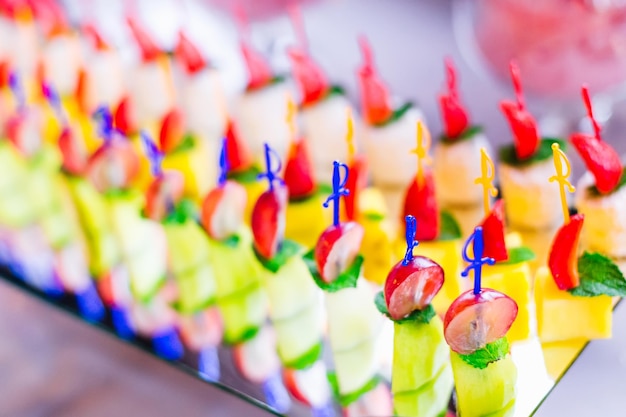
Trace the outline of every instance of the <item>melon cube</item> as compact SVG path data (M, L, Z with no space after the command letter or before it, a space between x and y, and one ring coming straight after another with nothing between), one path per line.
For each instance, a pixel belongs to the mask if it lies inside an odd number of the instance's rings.
M314 247L320 235L332 222L332 210L323 207L324 199L321 194L316 194L303 200L290 202L287 207L286 214L285 237L301 244L307 247Z
M413 391L394 393L393 400L395 414L402 416L437 417L444 415L449 402L453 385L453 377L451 367L447 362L439 371L436 376L418 389Z
M360 215L358 220L364 229L364 236L361 247L361 252L364 257L363 274L366 279L378 285L382 285L394 263L395 259L393 247L393 232L392 227L387 217L387 210L383 195L379 190L372 188L367 188L361 192L359 199L359 211Z
M566 291L559 290L548 268L543 267L538 270L535 280L535 300L537 308L538 335L541 341L545 343L578 339L601 339L610 338L612 333L612 311L613 305L612 298L606 295L591 297L585 297L575 296Z
M163 169L170 169L179 171L183 174L185 183L185 194L196 201L200 201L214 185L217 175L216 166L217 156L214 155L215 151L207 140L194 139L194 144L191 148L173 152L165 156L163 163Z

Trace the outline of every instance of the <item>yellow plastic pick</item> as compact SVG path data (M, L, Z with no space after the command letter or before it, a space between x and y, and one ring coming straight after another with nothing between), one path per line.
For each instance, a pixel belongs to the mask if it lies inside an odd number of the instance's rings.
M346 141L348 154L347 157L349 163L352 163L354 160L356 152L354 140L354 123L352 115L352 111L350 107L346 107L347 121L347 126Z
M420 186L424 184L424 167L430 165L431 159L428 154L431 144L431 139L430 134L421 121L417 121L417 147L410 152L416 154L417 158L417 174L416 176L417 182Z
M566 188L571 193L575 192L575 187L569 182L568 178L571 173L571 165L566 155L560 148L559 143L553 143L552 146L555 170L557 174L549 178L550 183L555 181L559 183L561 202L565 223L568 223L570 219L566 196ZM565 166L565 172L563 171Z
M495 167L484 146L481 150L481 176L475 179L474 183L482 185L483 189L483 200L485 215L488 215L490 208L490 197L496 197L498 194L498 190L492 185L495 178Z
M165 55L161 55L158 59L158 64L161 68L166 76L167 90L169 95L173 101L176 99L176 90L174 82L171 63L169 58Z
M286 94L287 107L286 124L287 122L290 132L290 139L292 143L296 143L296 125L297 107L290 93Z
M212 81L216 94L218 110L221 114L224 121L229 121L230 119L227 102L225 93L220 82L217 77L213 77Z

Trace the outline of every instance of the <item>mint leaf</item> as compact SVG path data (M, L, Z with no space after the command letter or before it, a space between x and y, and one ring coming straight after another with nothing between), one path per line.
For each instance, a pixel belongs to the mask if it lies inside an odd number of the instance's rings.
M371 221L375 221L375 222L384 220L385 218L385 216L383 214L375 212L367 212L363 214L365 218Z
M568 290L572 295L587 297L603 295L626 297L626 280L618 267L607 257L598 253L591 253L585 252L578 260L578 268L580 283L578 287Z
M485 369L489 364L497 361L505 357L509 351L509 343L505 336L495 341L486 345L485 347L467 355L459 355L462 360L477 369Z
M313 365L320 357L322 353L323 347L321 340L320 342L315 344L310 350L306 352L298 358L288 362L283 362L283 366L284 368L300 370L302 369L306 369Z
M271 272L275 273L292 257L298 254L303 249L300 245L293 241L285 239L280 246L279 250L273 258L268 260L258 254L256 250L254 252L256 256L259 261L265 268Z
M458 223L455 219L452 214L446 211L440 211L440 229L438 239L443 241L460 239L462 235L461 229Z
M261 90L265 88L285 81L286 77L282 75L274 75L266 84L253 88L249 85L246 88L246 93L257 91Z
M339 275L333 282L329 283L324 282L318 272L317 265L314 256L314 249L304 254L303 259L307 266L315 282L321 290L331 293L336 292L345 288L355 288L359 277L364 259L362 255L358 255L348 269Z
M508 265L520 263L534 260L536 257L535 253L529 248L524 246L520 246L522 247L517 247L508 249L508 259L505 261L498 262L497 265Z
M449 137L444 134L440 135L440 141L446 144L453 144L464 140L469 139L482 132L483 132L483 127L475 125L471 126L462 132L459 136L455 137Z
M557 138L543 138L535 154L529 158L521 160L517 157L514 144L505 145L499 149L499 158L501 162L511 166L522 167L527 166L533 163L543 161L553 157L553 152L551 147L553 143L558 143L561 149L564 151L566 150L566 142Z
M413 103L409 102L407 102L402 106L394 111L393 112L391 116L386 120L382 122L373 125L376 127L383 127L393 123L403 117L407 112L407 111L413 107Z
M245 170L233 172L229 172L227 176L228 178L237 182L246 184L247 183L253 183L257 181L259 173L260 173L259 169L253 166Z
M240 236L235 234L219 242L222 244L228 247L235 248L237 248L241 240Z
M610 192L606 194L602 194L597 188L595 184L587 188L587 191L590 197L597 197L609 195L614 192L618 190L625 184L626 184L626 167L624 167L622 171L622 176L621 174L620 180L615 188Z
M326 195L331 194L333 193L333 189L332 185L324 183L320 183L319 185L318 183L318 193Z
M192 219L196 219L197 215L197 209L194 202L188 198L184 198L176 204L174 206L163 220L163 224L170 224L174 223L179 224L184 224L187 220Z
M419 323L428 324L431 320L436 314L436 313L431 303L425 309L421 310L416 310L404 318L398 320L394 320L389 314L384 295L382 291L381 291L376 294L374 301L375 304L380 313L384 315L388 318L396 323L401 324L409 322L415 322Z
M187 134L183 139L179 145L171 152L173 154L183 152L187 150L193 149L195 146L195 139L193 135L189 134Z
M374 389L380 382L380 378L377 376L374 377L359 389L348 394L342 395L339 394L339 386L335 371L334 373L329 371L327 374L327 378L332 391L334 397L337 401L342 407L346 407L352 403L358 400L364 394Z

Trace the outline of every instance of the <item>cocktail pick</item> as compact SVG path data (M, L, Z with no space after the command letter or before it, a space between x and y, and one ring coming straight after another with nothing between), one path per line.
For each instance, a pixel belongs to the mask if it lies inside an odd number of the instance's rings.
M17 108L20 112L26 110L26 99L25 94L21 80L19 75L15 72L11 72L9 75L9 86L17 104Z
M411 215L407 215L405 218L406 228L405 232L406 246L406 251L401 265L408 266L414 257L413 250L420 244L415 238L417 230L417 222L415 217Z
M148 133L144 130L140 131L140 135L144 148L145 152L150 164L151 172L154 177L159 177L163 175L162 164L163 159L164 155L158 148L155 143L150 137Z
M431 163L431 159L428 153L431 143L430 135L427 131L424 133L426 129L421 121L417 121L417 125L416 148L410 152L417 155L417 172L416 177L417 183L421 186L423 186L425 179L424 173L425 167Z
M498 193L498 189L494 187L493 182L495 178L495 166L484 146L481 150L481 176L475 179L474 183L483 186L483 202L485 215L488 215L490 211L490 197L497 197Z
M349 169L347 165L334 160L333 165L332 192L323 205L327 209L332 202L333 206L333 225L338 226L340 223L340 202L342 196L347 196L350 192L345 188L344 188L347 182L349 174ZM342 168L344 172L343 179L341 173Z
M222 141L222 143L219 160L219 165L218 184L217 182L218 187L223 187L228 179L228 175L229 167L227 153L227 140L225 137Z
M104 142L108 142L113 138L115 131L113 124L113 117L109 108L103 105L96 110L93 115L98 124L100 136L106 141Z
M261 180L265 178L268 182L270 191L274 189L274 184L277 183L284 186L284 182L279 176L279 174L282 170L282 166L280 158L276 151L272 148L267 143L264 145L265 151L265 165L266 171L261 173L257 177L257 179Z
M556 174L549 178L549 182L557 182L559 185L561 204L564 217L564 223L568 223L570 218L566 195L566 190L571 193L575 192L575 188L568 179L571 174L571 165L565 153L560 148L559 143L553 143L551 147L552 147L554 163Z
M461 274L463 277L467 277L470 271L474 270L474 287L473 291L476 295L480 293L482 288L481 284L482 270L482 266L486 264L491 265L495 264L494 258L487 257L483 257L484 249L484 241L483 230L480 226L475 228L475 230L465 243L462 253L463 260L468 263L468 266L463 270ZM469 245L473 242L473 252L474 258L470 258L468 254Z
M64 110L59 96L57 91L53 87L48 84L43 83L42 88L42 92L44 96L47 100L53 109L58 119L63 126L67 126L68 122L66 114Z

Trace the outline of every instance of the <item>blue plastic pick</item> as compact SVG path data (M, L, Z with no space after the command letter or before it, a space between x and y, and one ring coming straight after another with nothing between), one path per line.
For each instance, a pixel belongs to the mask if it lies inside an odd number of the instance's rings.
M484 241L483 230L480 226L475 228L474 232L470 236L464 245L462 253L463 260L469 264L463 271L461 274L464 277L468 277L470 269L474 271L474 288L473 292L477 295L481 292L481 282L482 268L483 264L494 265L496 259L488 257L483 257L484 249ZM473 240L473 249L474 259L470 258L467 252L468 252L469 246Z
M264 145L265 149L265 159L266 171L261 173L257 177L257 179L261 180L265 178L269 181L269 190L273 190L274 186L274 183L284 184L284 182L278 175L282 169L282 165L279 156L274 149L272 149L267 143ZM276 162L276 166L274 166L274 161Z
M151 172L154 177L158 177L162 175L162 162L165 155L160 151L156 145L151 139L149 135L146 131L142 130L140 134L141 139L144 146L145 153L150 163Z
M18 110L23 111L26 107L26 100L25 95L21 81L21 80L18 74L12 71L9 75L9 86L16 100L17 104Z
M225 137L222 141L222 145L220 154L219 163L218 187L223 187L227 180L228 173L229 167L227 156L227 141Z
M406 250L405 255L402 262L402 265L406 266L410 264L414 257L413 252L414 248L418 246L419 242L415 239L417 227L417 222L415 217L411 215L407 215L405 218L406 228L405 232L406 246Z
M333 204L333 225L337 226L340 222L340 218L339 214L341 197L349 195L349 190L344 188L347 182L349 174L349 169L347 165L336 161L333 162L332 192L323 204L324 208L328 208L331 203ZM340 169L344 169L344 177L342 178Z
M104 105L99 107L94 113L93 116L98 123L100 136L106 141L104 142L109 142L113 138L115 130L113 127L113 118L110 109Z
M68 124L66 115L62 106L60 98L57 91L54 88L47 84L42 85L42 91L47 100L55 111L57 117L61 123L65 126Z

